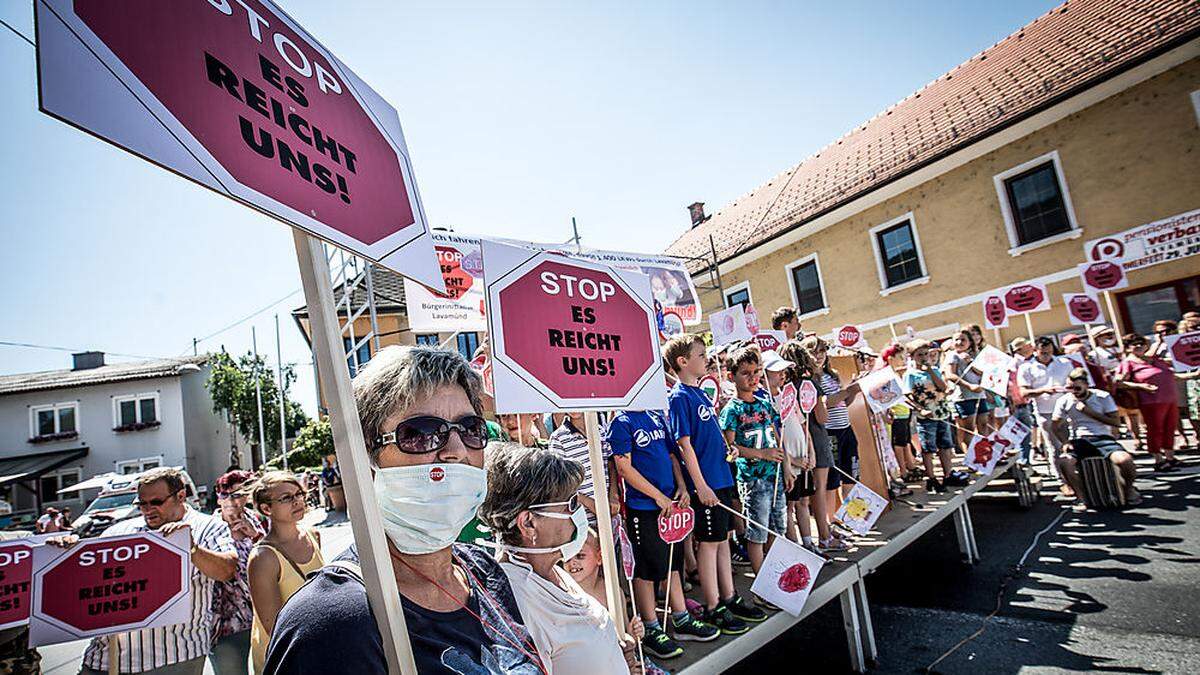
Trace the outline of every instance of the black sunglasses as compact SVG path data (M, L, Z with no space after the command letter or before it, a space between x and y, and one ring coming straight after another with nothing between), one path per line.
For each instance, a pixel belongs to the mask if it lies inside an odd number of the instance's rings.
M402 421L394 431L383 434L374 440L376 448L381 448L394 443L400 451L406 454L424 454L441 450L448 444L451 431L457 432L463 444L468 448L474 450L481 450L486 446L488 439L486 420L473 414L452 422L433 416L419 416Z

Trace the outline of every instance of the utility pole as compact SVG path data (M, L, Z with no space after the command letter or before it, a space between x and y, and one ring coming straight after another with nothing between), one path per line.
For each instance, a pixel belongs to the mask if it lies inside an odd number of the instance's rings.
M275 315L275 326L277 346L277 357L280 433L281 450L283 459L283 467L284 471L289 471L286 441L286 426L284 381L279 322L279 316L277 312Z
M258 369L258 357L255 327L252 326L252 344L254 360L253 373L255 384L257 404L258 421L259 433L260 467L265 467L266 462L265 433L263 415L261 391L261 384Z
M198 339L194 337L192 341L193 343L193 354L194 356L198 355Z
M571 219L572 224L573 234L573 240L575 244L577 254L578 253L582 253L582 250L580 238L578 231L576 221L576 219L573 215Z

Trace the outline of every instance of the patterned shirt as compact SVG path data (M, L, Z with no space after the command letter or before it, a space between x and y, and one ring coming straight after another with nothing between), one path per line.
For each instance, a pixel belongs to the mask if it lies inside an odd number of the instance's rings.
M943 379L940 369L935 366L928 371L924 371L914 368L908 370L905 377L905 384L909 392L909 398L915 405L916 416L920 420L949 420L953 413L944 391L939 391L933 381L932 374L937 374L939 379Z
M117 634L119 673L139 673L206 656L211 650L213 638L213 598L216 582L193 565L191 572L191 618L187 623L145 629ZM182 522L190 526L192 539L197 546L213 552L223 553L236 551L228 527L222 520L187 507ZM83 664L86 668L108 672L108 650L107 635L93 639L83 654ZM104 531L103 536L127 535L151 531L142 516L113 525Z
M752 402L743 401L739 398L734 398L722 409L719 420L721 429L725 431L734 431L734 443L739 446L754 449L765 449L778 447L778 439L777 432L781 419L774 406L762 399L757 398ZM738 481L745 482L765 478L774 478L778 463L771 461L739 457L736 461L738 469Z
M246 512L247 520L255 529L255 534L241 539L232 538L232 542L238 554L238 569L235 578L226 582L217 582L214 591L214 603L213 607L214 621L214 641L224 637L250 629L253 621L253 610L248 579L248 557L255 543L266 534L260 518L247 509ZM219 512L212 515L215 518L220 518Z
M580 463L584 470L584 479L578 491L590 497L594 497L595 492L593 475L589 458L589 446L586 436L576 429L568 417L550 436L549 449ZM611 448L603 446L602 451L606 464L611 454Z

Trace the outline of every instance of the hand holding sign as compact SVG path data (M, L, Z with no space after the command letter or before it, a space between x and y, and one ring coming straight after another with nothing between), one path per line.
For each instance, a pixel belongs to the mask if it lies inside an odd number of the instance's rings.
M804 380L801 384L797 392L797 398L801 411L806 415L810 414L815 407L818 397L817 389L811 380Z
M669 544L675 544L686 538L694 530L695 518L694 511L689 507L682 507L677 505L671 509L661 513L658 519L658 528L659 534L663 541Z

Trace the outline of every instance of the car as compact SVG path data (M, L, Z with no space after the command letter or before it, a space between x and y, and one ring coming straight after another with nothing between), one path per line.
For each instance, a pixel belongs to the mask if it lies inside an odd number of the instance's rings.
M73 531L81 537L100 536L110 525L141 515L135 503L137 496L137 481L141 474L118 475L113 473L104 483L100 493L84 510L72 524ZM194 508L199 508L196 487L187 472L181 469L187 490L187 501Z

